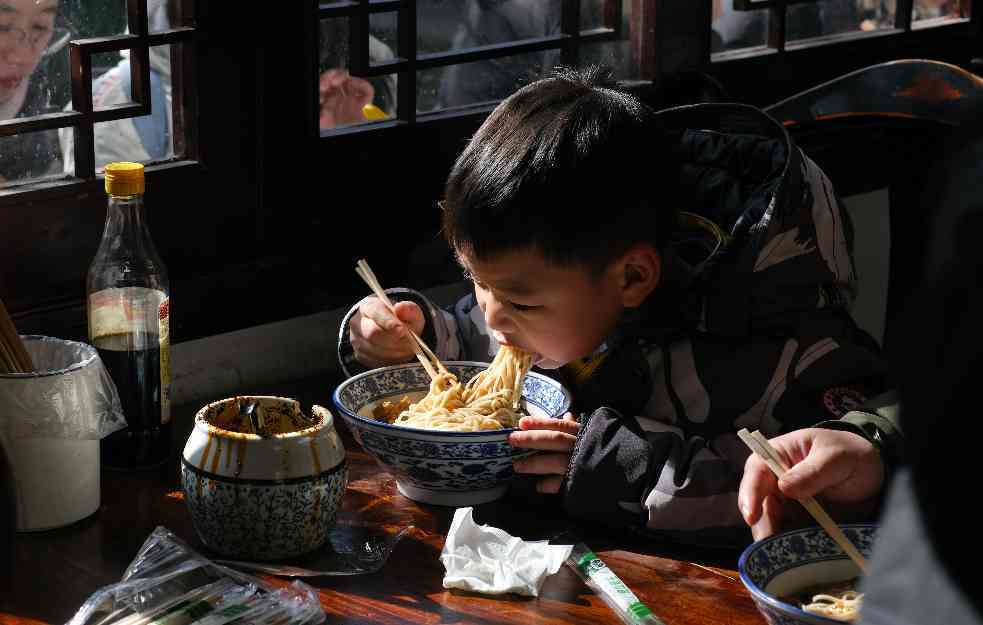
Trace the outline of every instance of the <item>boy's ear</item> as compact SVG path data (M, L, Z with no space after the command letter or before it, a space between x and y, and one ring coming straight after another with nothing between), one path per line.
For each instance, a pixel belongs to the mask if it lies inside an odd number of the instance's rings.
M662 275L662 265L661 256L652 244L637 244L624 253L617 264L619 284L621 288L622 303L625 308L633 308L641 305L660 283Z

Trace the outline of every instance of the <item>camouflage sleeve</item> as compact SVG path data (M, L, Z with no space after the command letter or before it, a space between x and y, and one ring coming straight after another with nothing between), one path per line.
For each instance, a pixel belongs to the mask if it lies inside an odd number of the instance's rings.
M735 434L724 434L709 441L699 436L685 437L678 428L643 418L626 418L611 408L601 408L583 420L583 427L575 446L561 491L564 506L571 516L612 527L627 527L685 542L726 546L746 544L750 535L738 511L737 498L742 464L747 455Z

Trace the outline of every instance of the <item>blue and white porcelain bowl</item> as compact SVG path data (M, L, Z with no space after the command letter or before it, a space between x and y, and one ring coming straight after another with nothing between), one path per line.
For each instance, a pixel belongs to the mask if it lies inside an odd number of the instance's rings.
M267 416L278 412L295 417L300 416L300 404L293 399L265 396L241 396L208 404L199 411L183 452L181 467L183 490L196 532L206 546L225 557L248 560L284 560L315 550L323 545L334 522L348 481L348 469L343 444L335 428L332 413L319 406L313 406L313 422L309 427L265 437L215 427L216 417L233 408L235 402L256 402ZM292 422L306 424L306 420Z
M414 401L424 396L429 389L430 377L419 363L412 363L375 369L355 376L340 384L333 396L335 406L361 446L395 477L399 492L411 499L426 503L451 506L469 506L495 500L504 494L513 475L512 460L530 453L513 449L506 440L513 428L472 432L454 432L413 428L389 424L372 418L372 409L383 400L396 401L408 394ZM570 407L570 393L558 382L542 374L529 372L524 381L522 392L528 414L561 418ZM461 361L442 363L463 382L488 367L488 363Z
M779 534L754 543L745 549L739 560L738 567L741 580L750 593L759 610L771 625L840 625L840 621L804 612L799 606L787 603L780 598L791 596L809 587L847 581L860 576L858 568L822 528L817 526ZM870 524L854 524L840 526L846 536L866 558L870 557L878 525Z

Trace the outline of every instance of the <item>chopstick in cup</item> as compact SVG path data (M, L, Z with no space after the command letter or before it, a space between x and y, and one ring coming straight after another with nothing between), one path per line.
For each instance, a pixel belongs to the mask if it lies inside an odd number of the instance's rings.
M867 571L866 560L845 535L839 527L813 497L798 500L837 544L853 561L865 575ZM737 433L744 443L765 462L777 477L781 478L788 469L777 453L764 436L758 430L750 434L747 429L742 429Z
M28 373L34 371L34 364L30 355L27 351L11 319L2 299L0 299L0 344L2 344L3 359L10 373Z
M20 367L13 353L8 346L5 338L0 337L0 373L20 373Z
M413 330L407 327L410 338L410 342L418 359L431 378L435 379L440 375L439 371L446 371L437 357ZM360 259L356 268L356 272L396 318L398 320L393 304L365 260ZM432 358L437 368L435 369L429 358Z

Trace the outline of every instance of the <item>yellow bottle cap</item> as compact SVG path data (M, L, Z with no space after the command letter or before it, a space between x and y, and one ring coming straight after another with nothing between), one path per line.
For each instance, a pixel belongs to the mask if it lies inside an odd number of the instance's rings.
M144 193L144 164L129 162L114 162L105 166L105 190L109 195L118 196L130 196Z
M370 103L363 106L362 111L363 117L367 120L372 121L383 120L388 118L385 112L375 105Z

